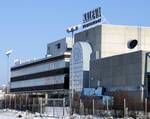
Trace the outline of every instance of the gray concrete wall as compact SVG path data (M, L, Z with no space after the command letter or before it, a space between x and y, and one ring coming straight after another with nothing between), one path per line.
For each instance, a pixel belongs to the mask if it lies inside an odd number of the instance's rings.
M99 80L101 81L101 85L107 87L131 86L138 86L142 84L141 77L142 79L142 52L140 51L137 52L120 55L110 57L106 58L98 59L100 60L91 61L90 77L92 77L97 80Z
M82 41L89 42L91 46L93 51L91 55L94 57L91 57L91 61L92 60L96 59L97 56L97 59L100 58L101 44L101 26L97 26L88 30L83 31L79 33L75 34L75 43L79 41ZM95 55L96 54L98 55Z
M145 81L145 56L146 52L143 51L150 51L150 27L136 26L115 25L107 24L103 24L83 31L79 33L75 34L75 42L82 41L89 42L91 45L93 49L91 56L90 73L90 77L89 77L91 84L90 86L97 86L97 80L99 80L101 85L105 87L109 90L127 90L135 92L137 92L137 90L140 90L140 86L144 86L146 82ZM132 49L128 47L128 43L132 40L137 40L138 44ZM150 59L149 57L147 66L149 73L150 71ZM140 91L139 94L141 93Z
M91 60L96 59L96 53L94 52L99 52L99 57L101 58L108 57L121 54L133 52L142 50L149 51L150 51L150 31L150 27L136 26L117 25L105 24L103 24L86 30L76 34L75 37L75 42L81 41L85 41L90 43L93 49L92 57ZM135 38L138 42L137 46L135 48L131 49L128 47L128 43L132 40L134 40Z
M93 79L93 81L91 81L91 86L97 85L96 82L96 80L100 80L100 86L101 86L105 87L108 92L112 92L117 90L121 90L137 92L143 84L144 76L144 71L145 73L144 66L144 57L145 52L139 51L138 52L128 53L129 54L118 55L106 58L98 59L100 60L91 61L90 68L90 79Z
M64 54L66 52L68 52L67 49L67 48L72 49L74 41L73 42L72 38L68 37L61 39L51 43L47 44L47 55L56 56ZM59 44L60 47L58 47ZM70 53L71 51L72 50L69 51Z

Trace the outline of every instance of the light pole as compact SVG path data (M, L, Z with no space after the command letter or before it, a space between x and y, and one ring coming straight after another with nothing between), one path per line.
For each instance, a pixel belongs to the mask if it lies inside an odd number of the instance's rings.
M10 55L11 55L13 51L12 50L8 50L5 54L7 57L7 79L8 77L7 82L7 94L10 90L10 72L9 61Z
M72 36L72 46L74 44L74 32L77 31L81 27L81 25L75 25L75 26L72 26L68 28L68 29L66 30L67 33L71 33ZM73 79L71 84L72 88L71 90L70 93L72 93L72 97L71 94L70 94L69 98L70 97L70 110L71 110L72 104L73 103L74 88L73 88L74 86L73 86ZM70 81L70 78L69 78ZM73 111L73 108L72 111ZM71 81L70 82L71 82ZM70 85L70 84L69 84ZM70 86L69 87L70 87Z
M71 33L72 37L72 46L74 42L74 32L78 30L81 26L80 24L78 25L72 26L68 28L67 28L66 32L69 33Z

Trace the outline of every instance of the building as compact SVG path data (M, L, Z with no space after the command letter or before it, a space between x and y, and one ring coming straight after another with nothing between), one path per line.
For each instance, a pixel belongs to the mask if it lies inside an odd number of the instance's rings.
M70 87L74 87L71 89L78 91L76 86L77 78L80 83L82 88L93 87L104 87L106 90L106 94L109 94L115 91L120 90L127 91L137 97L142 101L144 97L149 96L149 84L147 80L147 76L145 72L145 64L147 64L145 60L146 55L146 51L150 51L150 27L133 26L117 25L103 24L101 25L97 25L88 29L82 31L76 34L75 35L75 44L73 48L73 53L76 54L80 61L71 66L71 75L78 77L70 78L70 80L74 83L70 83ZM85 62L89 66L88 70L88 74L79 78L81 71L72 70L73 68L78 66L78 69L84 71L83 67ZM73 61L77 58L75 56L71 56L71 61ZM88 52L83 52L85 48ZM87 85L85 87L84 83L86 81ZM82 48L76 48L77 46ZM86 59L88 60L81 60Z
M125 91L129 92L129 95L139 99L141 102L146 97L150 96L149 69L149 63L150 39L150 27L117 25L101 24L81 31L81 32L75 34L75 41L73 42L71 38L65 38L54 42L47 45L47 51L46 58L41 59L30 62L20 64L12 67L11 70L11 92L17 93L22 92L44 92L48 92L49 98L58 97L63 98L65 93L69 98L69 89L73 91L81 92L85 88L92 88L103 87L106 94L111 94L117 91Z
M113 56L100 59L91 62L90 76L93 77L93 80L91 80L91 82L95 88L96 84L98 87L96 80L94 83L94 79L99 81L100 82L100 86L106 88L106 92L112 94L112 95L117 91L127 91L129 96L132 96L133 99L137 99L143 101L144 96L149 98L150 94L150 90L149 69L150 66L149 63L150 58L145 56L147 56L147 55L145 51L137 51L135 52L118 55ZM146 61L146 57L147 59L149 61Z
M71 51L73 44L72 38L67 37L51 43L47 45L47 53L45 58L40 59L36 60L32 60L28 62L22 63L16 63L16 65L11 68L11 76L10 91L13 93L23 93L23 92L27 94L38 93L48 94L48 98L61 98L68 97L69 93L69 64L71 53Z

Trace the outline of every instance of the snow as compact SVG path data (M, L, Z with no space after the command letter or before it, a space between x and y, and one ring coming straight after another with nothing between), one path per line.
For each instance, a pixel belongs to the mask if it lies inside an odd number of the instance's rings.
M16 119L16 115L14 113L10 112L0 112L0 119Z
M3 109L5 110L0 110L0 119L55 119L57 118L50 117L47 115L43 115L43 117L40 116L42 115L35 113L37 114L33 114L26 112L14 111L16 110ZM21 116L20 118L18 117Z
M103 119L101 118L95 118L89 115L90 116L82 116L75 114L71 116L59 117L55 118L57 117L51 117L47 115L43 115L41 118L41 115L39 113L33 114L25 112L23 112L12 110L0 110L0 119ZM17 116L21 115L23 117L20 118Z
M44 114L40 115L40 113L36 113L34 114L27 112L15 111L17 110L2 109L4 110L0 110L0 119L109 119L113 119L113 117L95 117L91 115L86 115L88 116L82 115L74 114L71 116L68 115L67 117L67 115L63 117L62 116L58 117L53 117L46 114ZM123 119L134 119L130 117L126 118ZM20 115L20 118L19 117Z

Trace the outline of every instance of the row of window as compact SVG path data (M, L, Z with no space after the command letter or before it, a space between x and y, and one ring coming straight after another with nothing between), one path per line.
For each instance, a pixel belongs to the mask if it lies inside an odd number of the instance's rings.
M67 66L67 62L66 64L65 60L62 60L58 61L49 63L41 64L31 67L29 67L17 70L11 72L11 77L15 77L25 75L36 73L41 72L52 70L63 68Z
M35 79L22 81L12 82L11 84L11 88L18 88L29 87L36 86L49 85L60 84L64 83L64 75L58 75L60 76L48 77Z

